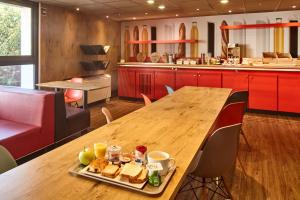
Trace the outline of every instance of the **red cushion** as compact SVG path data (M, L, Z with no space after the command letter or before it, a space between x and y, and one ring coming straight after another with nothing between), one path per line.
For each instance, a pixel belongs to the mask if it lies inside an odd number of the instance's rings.
M10 152L13 156L15 158L19 158L23 156L32 152L41 147L37 141L38 141L41 134L41 128L39 127L34 126L15 122L11 121L5 120L0 119L0 144L6 147Z
M7 148L16 159L18 159L42 148L54 143L54 131L55 127L54 120L54 93L50 92L9 87L0 87L0 119L3 120L0 124L0 144Z

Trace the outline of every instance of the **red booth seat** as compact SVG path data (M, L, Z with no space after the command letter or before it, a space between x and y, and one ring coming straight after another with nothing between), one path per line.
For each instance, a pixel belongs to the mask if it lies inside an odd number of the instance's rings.
M15 88L0 87L0 144L7 148L16 160L20 158L54 143L54 93L44 91L30 90Z

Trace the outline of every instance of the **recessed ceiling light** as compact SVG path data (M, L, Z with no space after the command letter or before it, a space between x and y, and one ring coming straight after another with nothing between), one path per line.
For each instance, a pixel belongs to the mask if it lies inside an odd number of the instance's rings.
M154 4L156 2L153 0L147 0L147 3L150 4Z
M131 18L134 20L136 20L136 17Z
M232 10L227 11L230 13L232 13Z
M229 3L229 0L220 0L220 3L225 4Z
M295 5L293 5L292 8L294 9L298 6Z
M177 14L174 16L178 17L180 15Z
M160 5L157 7L161 10L164 10L166 8L165 5Z
M146 13L145 11L145 15L148 15L147 11Z
M76 11L80 11L80 8L76 8Z
M109 17L107 14L106 18L108 19Z
M195 10L199 11L201 9L198 8Z

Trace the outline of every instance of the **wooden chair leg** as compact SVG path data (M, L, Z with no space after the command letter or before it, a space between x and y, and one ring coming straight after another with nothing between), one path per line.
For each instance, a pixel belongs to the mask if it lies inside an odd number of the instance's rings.
M245 177L247 177L247 175L243 165L241 161L239 156L237 156L238 161L242 170Z
M241 130L241 134L243 137L248 147L249 151L251 151L251 147L249 143L247 138L246 137L246 136L242 128Z

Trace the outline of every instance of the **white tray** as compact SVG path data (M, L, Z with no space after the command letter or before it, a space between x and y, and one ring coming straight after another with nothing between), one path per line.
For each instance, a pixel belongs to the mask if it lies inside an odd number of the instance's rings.
M166 187L172 176L175 172L176 171L176 167L174 167L174 169L169 171L169 173L165 176L161 176L162 184L158 187L154 187L147 183L147 181L141 184L133 184L128 182L128 180L121 180L120 175L115 178L110 178L102 176L99 174L94 173L90 172L87 171L87 167L79 164L77 164L69 170L69 173L75 176L79 176L88 178L114 185L127 189L136 191L149 195L154 196L162 194L162 193Z

